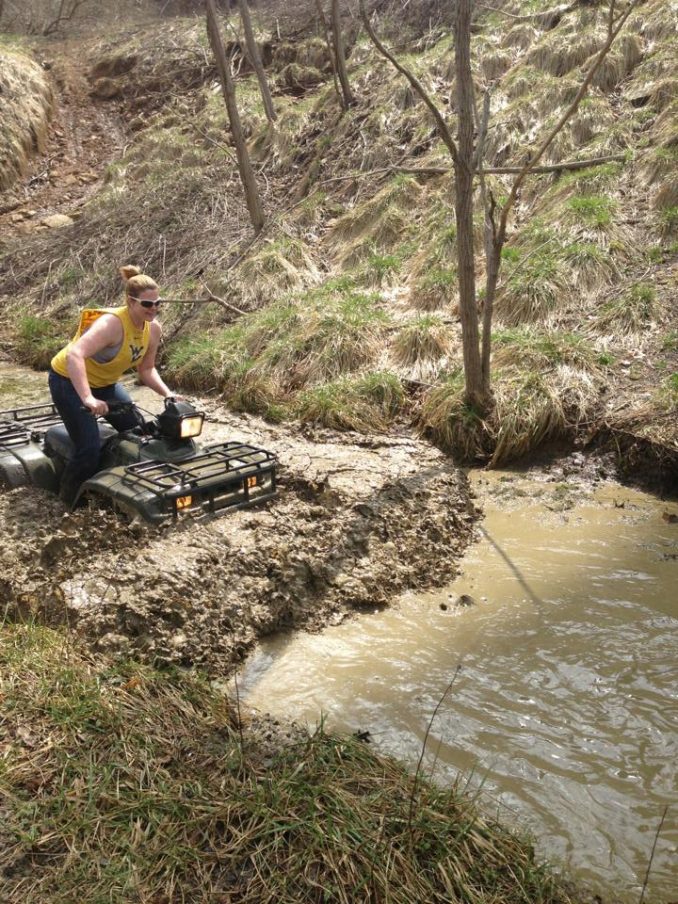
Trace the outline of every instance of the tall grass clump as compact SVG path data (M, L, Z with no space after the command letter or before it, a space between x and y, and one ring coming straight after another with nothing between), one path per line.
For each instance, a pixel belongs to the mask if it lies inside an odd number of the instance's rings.
M493 337L493 407L482 416L465 402L463 376L456 372L424 395L418 426L438 445L450 452L461 462L483 461L494 467L526 456L548 441L573 437L581 425L588 422L596 411L604 365L601 354L583 339L573 334L553 332L547 333L531 328L517 328L497 332Z
M439 361L450 353L453 347L454 337L448 325L439 317L430 314L417 317L404 325L398 333L393 343L393 355L399 366L408 367L422 363Z
M403 240L413 228L412 212L422 202L422 190L413 176L398 175L372 197L351 209L336 220L331 229L327 242L338 263L343 267L363 261L378 251L386 252L396 243Z
M528 231L519 242L504 249L501 282L497 296L496 307L497 317L509 326L546 321L556 313L562 295L567 286L567 282L561 245L554 232L537 226Z
M454 370L424 395L418 419L418 426L422 433L427 436L441 448L451 453L458 463L471 463L481 460L485 460L492 445L492 437L488 423L464 398L464 380L462 370Z
M68 340L76 328L72 323L70 331L67 326L46 318L30 314L26 314L19 319L16 331L16 344L15 349L18 360L37 369L47 368L53 356Z
M218 391L237 409L266 414L277 406L293 402L296 395L314 385L334 381L344 375L358 372L371 365L381 351L384 328L388 320L377 295L355 290L352 280L341 280L307 292L295 299L286 298L240 318L238 322L215 333L194 335L176 342L168 352L167 368L169 376L188 388Z
M385 432L403 407L405 399L401 383L395 375L383 372L371 372L356 378L347 377L309 389L300 394L295 411L302 422L318 424L332 429L357 431L362 433Z
M457 900L472 904L570 904L568 895L548 868L536 861L530 841L482 814L473 800L453 787L440 789L354 738L337 738L322 731L267 747L246 724L236 728L228 702L196 675L97 661L79 655L63 637L32 625L5 625L0 634L0 688L4 734L0 774L3 819L0 828L0 896L4 904L82 904L177 901L231 901L238 904L321 901L327 904L426 902L444 904Z
M656 316L656 291L653 285L646 283L635 283L625 291L616 296L602 305L595 319L595 324L599 331L611 330L625 334L638 333L649 326Z

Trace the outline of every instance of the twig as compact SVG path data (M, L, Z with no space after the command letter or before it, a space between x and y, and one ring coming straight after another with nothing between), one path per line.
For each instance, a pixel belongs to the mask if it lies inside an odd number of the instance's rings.
M408 832L411 833L414 808L417 787L427 743L432 726L434 720L447 695L454 684L461 670L461 662L456 667L453 677L440 698L430 718L425 734L420 755L415 773L412 790L410 798L410 804L408 816Z
M203 287L208 294L210 300L214 301L226 308L243 316L246 312L227 302L223 299L211 292L211 291L203 282Z
M643 904L645 894L648 883L653 860L659 836L668 811L668 803L665 807L654 838L644 882L639 900L639 904Z
M234 678L236 701L236 706L238 721L238 729L240 738L241 754L244 758L245 749L245 745L243 727L240 705L240 696L237 675Z

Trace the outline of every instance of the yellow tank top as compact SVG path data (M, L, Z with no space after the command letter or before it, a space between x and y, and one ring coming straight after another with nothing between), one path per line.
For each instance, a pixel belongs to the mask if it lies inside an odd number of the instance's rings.
M72 341L55 355L51 362L52 369L61 376L69 378L66 358L71 347L99 316L109 313L118 317L123 327L123 336L120 346L105 348L92 357L85 359L86 372L89 385L93 388L99 388L113 384L130 368L137 367L145 355L150 339L150 326L147 321L138 329L132 322L127 305L118 308L98 309L87 309L82 312L79 327Z

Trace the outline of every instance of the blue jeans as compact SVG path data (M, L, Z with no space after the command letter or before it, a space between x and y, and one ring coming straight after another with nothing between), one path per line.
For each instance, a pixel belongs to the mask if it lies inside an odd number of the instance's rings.
M50 369L48 381L53 402L75 447L75 454L67 464L61 479L61 497L67 504L72 504L82 483L94 475L99 469L101 443L97 418L85 409L70 379L61 376ZM92 388L92 393L96 398L108 402L115 401L132 402L131 397L125 388L119 382L100 388ZM118 432L130 429L135 426L137 422L133 412L125 412L106 415L106 419Z

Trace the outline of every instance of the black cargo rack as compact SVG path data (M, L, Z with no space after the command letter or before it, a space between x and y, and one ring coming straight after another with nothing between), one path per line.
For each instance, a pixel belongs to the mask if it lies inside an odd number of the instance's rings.
M31 441L31 432L25 427L15 422L0 420L0 448L5 448L25 445Z
M197 509L212 511L229 506L243 506L270 498L276 494L275 466L277 460L272 453L260 448L236 442L225 442L204 447L200 453L185 461L177 462L142 461L125 467L125 475L129 482L145 489L162 498L170 506L175 518L185 507L187 514ZM190 504L181 504L186 497L191 497Z
M62 423L62 419L53 403L44 403L42 404L0 411L0 423L4 427L4 422L11 423L16 427L20 426L30 433L29 438L43 434L51 427Z

